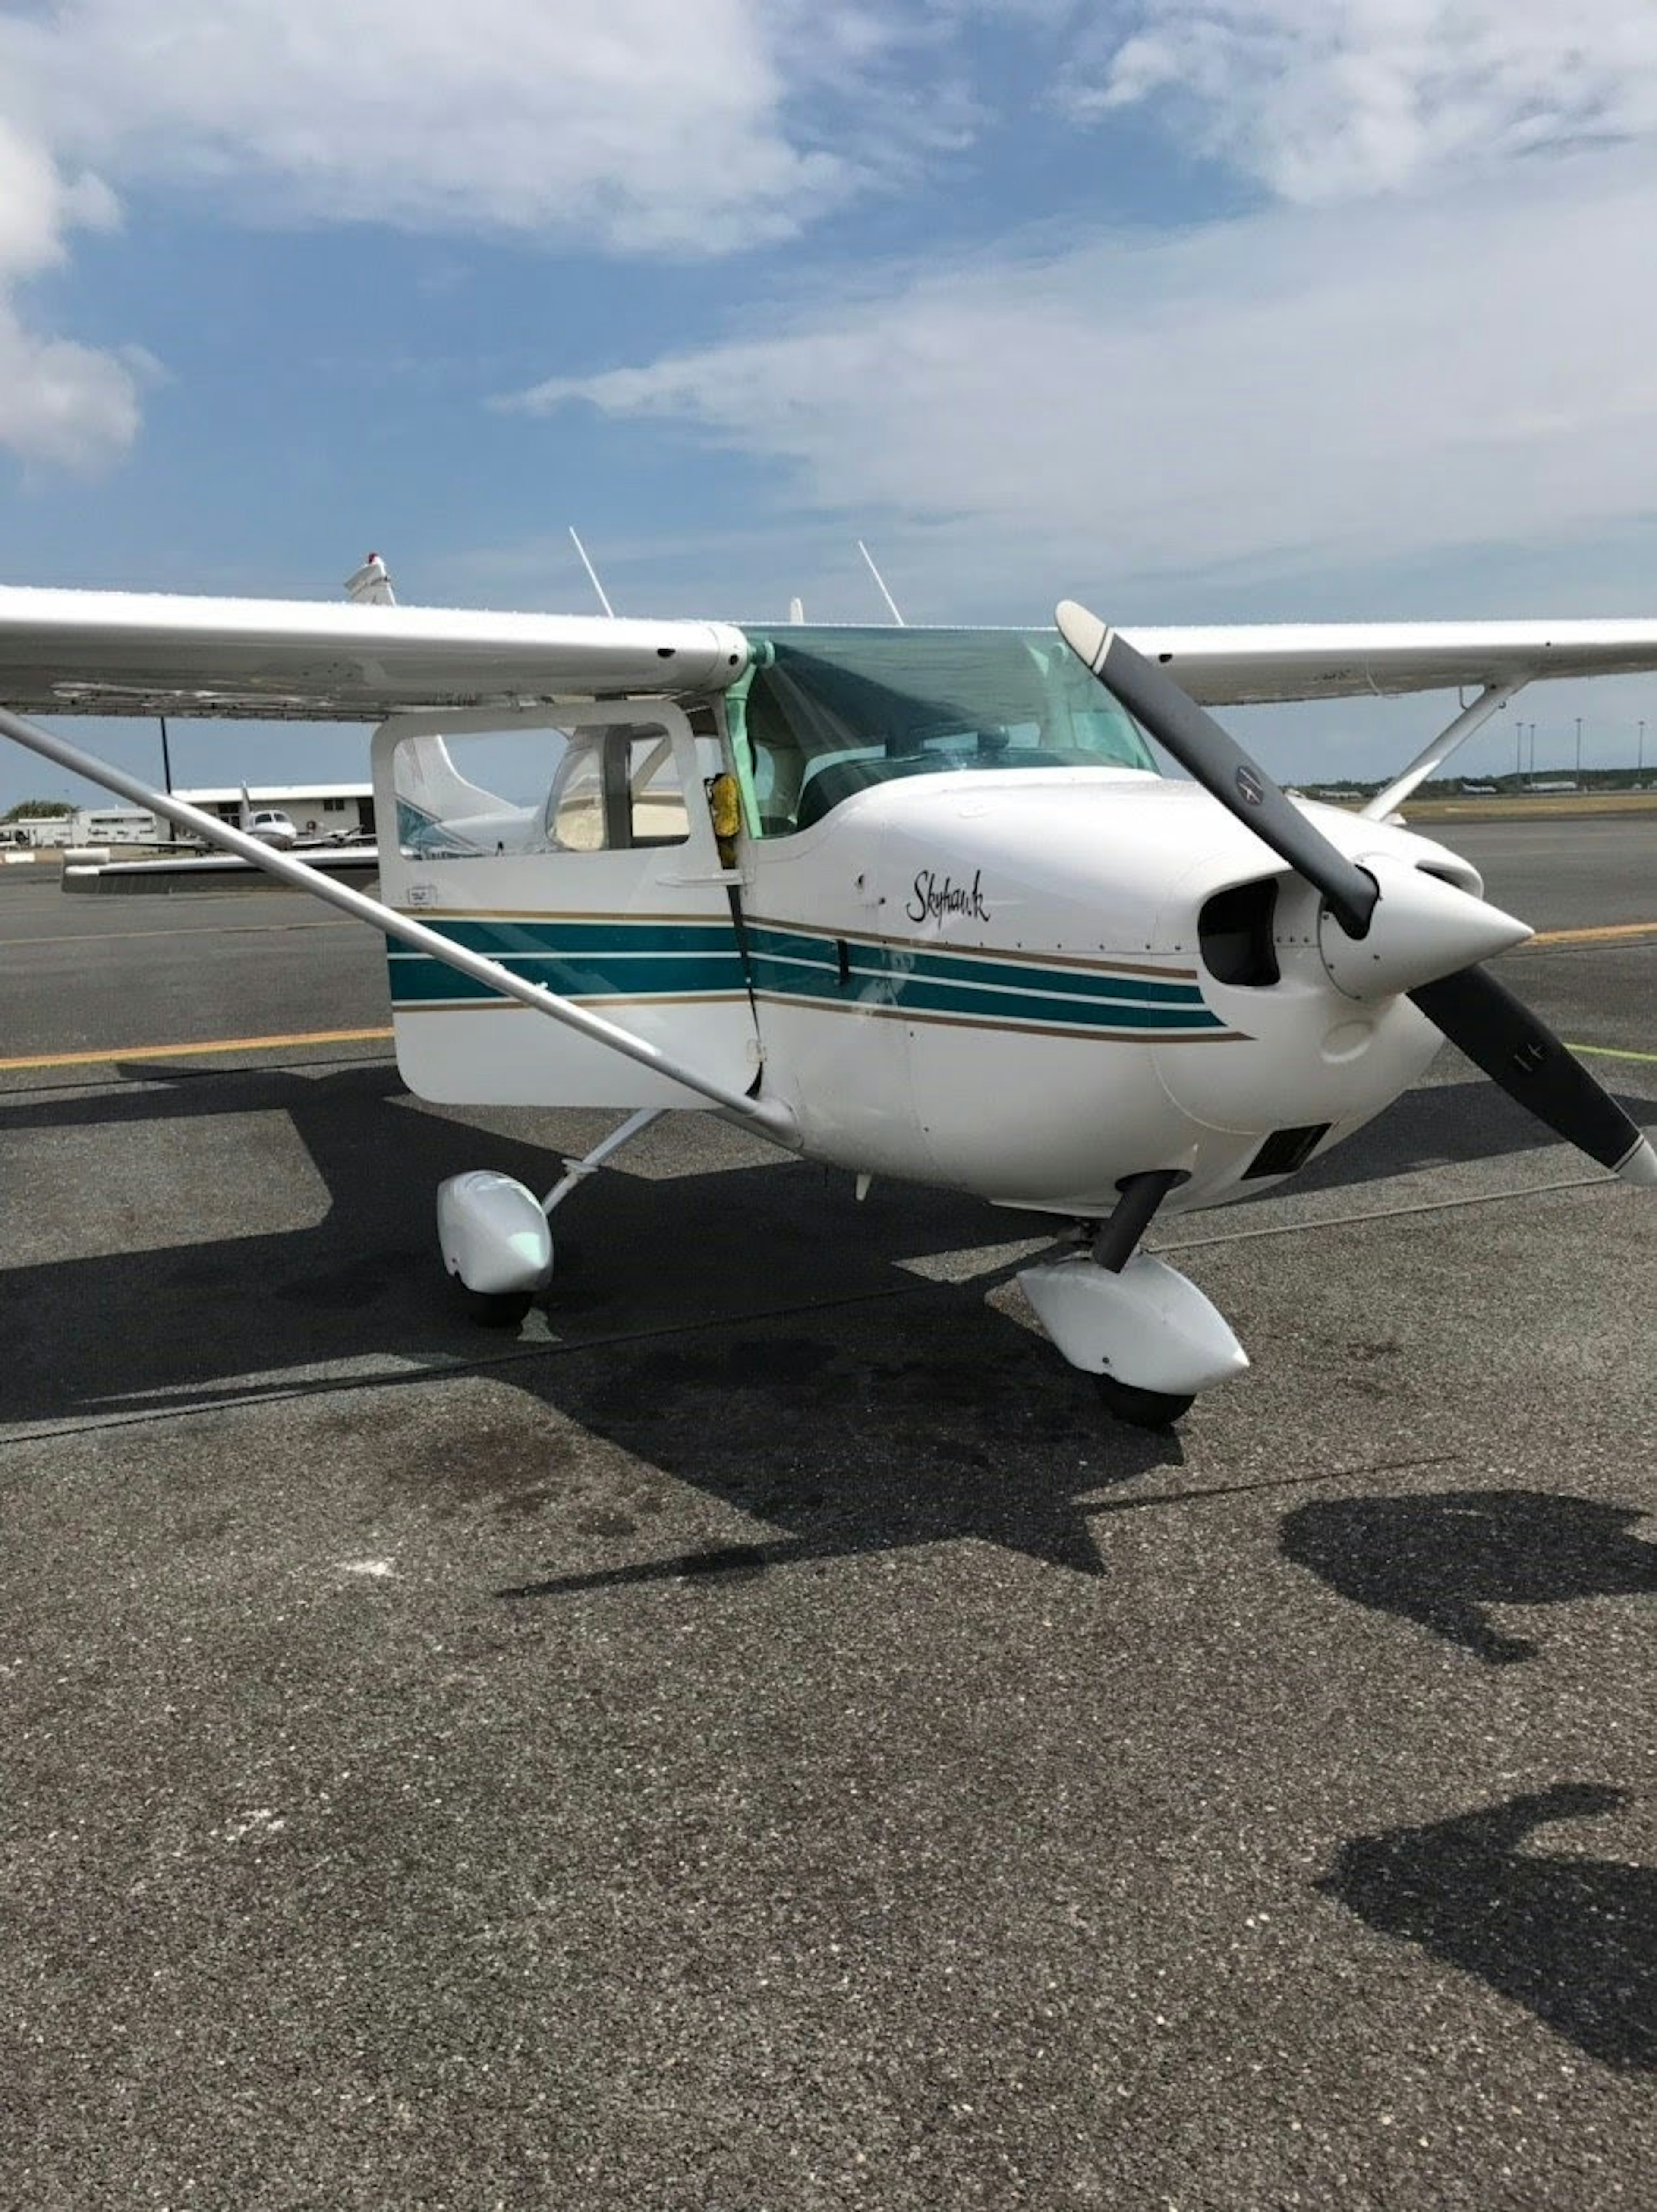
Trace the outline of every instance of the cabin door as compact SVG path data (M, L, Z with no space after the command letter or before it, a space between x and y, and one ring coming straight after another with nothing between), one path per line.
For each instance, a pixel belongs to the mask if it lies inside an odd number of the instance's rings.
M723 766L717 738L697 736L674 702L646 698L449 715L396 715L375 733L373 757L382 895L387 903L642 1036L701 1073L744 1090L758 1073L759 1051L742 946L731 917L731 888L740 878L722 867L704 786ZM706 1105L701 1096L464 977L437 958L390 942L389 962L398 1066L416 1094L441 1103L616 1107Z

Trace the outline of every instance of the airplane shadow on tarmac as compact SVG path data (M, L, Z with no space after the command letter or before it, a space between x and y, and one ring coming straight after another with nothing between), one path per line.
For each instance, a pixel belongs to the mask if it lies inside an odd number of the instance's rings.
M1102 1572L1084 1497L1183 1459L1177 1436L1120 1428L1102 1416L1084 1379L1053 1365L1050 1346L984 1307L982 1283L936 1302L926 1324L806 1334L747 1335L699 1345L649 1346L575 1362L557 1378L559 1410L655 1467L787 1532L774 1539L574 1573L558 1572L500 1591L508 1600L543 1598L705 1573L738 1574L865 1553L974 1538L1083 1574Z
M1495 1666L1535 1658L1537 1644L1497 1631L1484 1609L1494 1606L1540 1606L1605 1595L1657 1594L1657 1546L1630 1533L1641 1514L1613 1504L1572 1496L1518 1491L1465 1491L1429 1495L1355 1497L1310 1503L1286 1515L1280 1536L1282 1552L1352 1601L1411 1620Z
M606 1172L557 1219L559 1271L545 1304L550 1339L501 1344L461 1316L443 1283L431 1223L432 1194L445 1176L489 1164L543 1189L555 1177L557 1152L592 1144L610 1116L507 1115L504 1130L410 1108L392 1066L359 1062L317 1073L124 1070L130 1089L20 1092L0 1103L0 1140L39 1130L74 1143L79 1182L58 1196L67 1217L84 1204L130 1133L172 1123L187 1231L191 1121L220 1115L286 1115L327 1192L326 1213L313 1222L316 1188L294 1192L295 1227L82 1257L66 1255L0 1270L0 1321L8 1346L0 1413L15 1422L64 1422L161 1413L448 1373L491 1373L683 1479L783 1527L776 1542L611 1571L592 1579L608 1582L772 1564L976 1536L1080 1571L1100 1571L1084 1499L1152 1468L1181 1464L1179 1438L1120 1427L1041 1335L986 1302L1023 1261L994 1249L1046 1235L1047 1224L944 1192L878 1184L866 1206L853 1202L849 1177L770 1153L756 1167L724 1164L756 1151L706 1123L680 1138L689 1172ZM1350 1148L1352 1179L1441 1159L1454 1136L1459 1089L1413 1093ZM905 1264L941 1254L987 1250L968 1281L928 1280ZM234 1192L203 1194L203 1212L234 1224ZM591 1583L522 1584L521 1596ZM1514 1115L1514 1142L1528 1146L1532 1124Z
M1603 1784L1563 1784L1439 1822L1355 1838L1344 1846L1331 1873L1316 1886L1381 1932L1417 1943L1432 1956L1480 1978L1603 2064L1624 2072L1657 2071L1657 1869L1593 1858L1533 1853L1525 1848L1535 1831L1550 1822L1577 1820L1615 1810L1627 1802L1626 1793Z
M1657 2070L1657 1869L1621 1862L1535 1853L1525 1846L1544 1824L1611 1813L1629 1801L1611 1786L1563 1784L1442 1821L1350 1839L1319 1887L1375 1928L1481 1979L1602 2063L1625 2072ZM1499 1632L1485 1613L1491 1606L1561 1604L1588 1597L1657 1593L1657 1547L1631 1533L1639 1513L1592 1498L1528 1492L1470 1491L1314 1501L1287 1513L1281 1526L1281 1551L1349 1600L1413 1620L1495 1666L1536 1658L1537 1644Z
M856 1206L847 1178L782 1157L677 1174L605 1173L558 1218L559 1271L545 1303L551 1335L521 1342L477 1329L445 1286L432 1226L432 1195L445 1176L487 1163L542 1190L557 1177L558 1146L580 1150L615 1117L537 1116L535 1142L393 1103L405 1095L392 1068L361 1063L310 1077L276 1072L163 1079L137 1066L130 1091L16 1095L0 1104L0 1141L31 1129L71 1130L99 1152L147 1121L178 1122L177 1148L186 1160L195 1117L285 1113L327 1188L328 1212L312 1226L0 1269L0 1327L8 1346L0 1411L9 1420L58 1422L175 1412L448 1374L482 1373L508 1382L568 1419L780 1528L776 1540L575 1577L568 1587L726 1571L975 1536L1078 1571L1102 1572L1083 1500L1149 1469L1181 1464L1178 1437L1120 1428L1043 1337L985 1302L1023 1259L998 1261L993 1248L1046 1236L1048 1225L944 1193L893 1187ZM434 1492L507 1494L516 1479L491 1443L477 1463L425 1467ZM992 1248L969 1281L946 1283L905 1269L905 1260ZM703 1127L703 1158L731 1155L723 1131ZM295 1212L315 1212L316 1189L298 1177Z

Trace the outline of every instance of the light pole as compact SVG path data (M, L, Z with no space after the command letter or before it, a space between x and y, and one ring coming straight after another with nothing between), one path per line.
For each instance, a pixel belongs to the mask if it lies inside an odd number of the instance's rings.
M1581 764L1582 716L1575 717L1575 775L1579 784L1581 780Z
M1636 774L1642 773L1643 766L1643 750L1644 732L1646 725L1643 718L1638 721L1638 739L1636 762Z

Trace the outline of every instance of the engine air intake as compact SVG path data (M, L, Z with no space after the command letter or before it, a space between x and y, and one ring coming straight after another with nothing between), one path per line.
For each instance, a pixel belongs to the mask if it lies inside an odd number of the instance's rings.
M1262 988L1278 982L1280 975L1272 933L1278 890L1277 878L1267 877L1234 885L1211 896L1201 909L1199 924L1201 957L1209 972L1221 983Z

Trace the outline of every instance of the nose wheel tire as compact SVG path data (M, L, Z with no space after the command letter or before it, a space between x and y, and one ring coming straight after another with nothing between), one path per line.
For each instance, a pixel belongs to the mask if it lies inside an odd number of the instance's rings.
M1143 1430L1168 1429L1191 1408L1195 1395L1168 1394L1129 1385L1108 1374L1099 1373L1093 1377L1104 1407L1116 1419Z
M475 1325L493 1329L505 1329L518 1327L526 1316L533 1302L534 1292L528 1291L489 1293L473 1291L455 1279L464 1314Z

